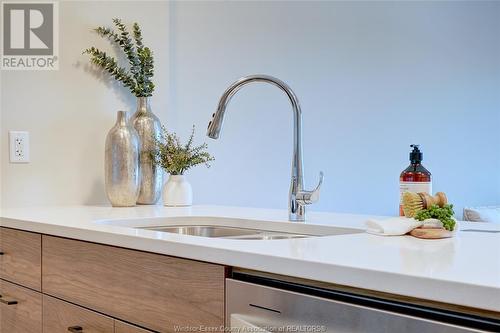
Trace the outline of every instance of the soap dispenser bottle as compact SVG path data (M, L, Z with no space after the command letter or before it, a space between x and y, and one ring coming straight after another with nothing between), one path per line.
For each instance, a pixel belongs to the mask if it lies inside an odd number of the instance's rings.
M413 144L409 146L414 149L409 153L410 164L400 175L400 204L399 208L400 216L405 216L402 207L402 194L407 191L416 193L425 192L432 195L432 179L431 174L421 163L423 159L423 153L419 150L419 145Z

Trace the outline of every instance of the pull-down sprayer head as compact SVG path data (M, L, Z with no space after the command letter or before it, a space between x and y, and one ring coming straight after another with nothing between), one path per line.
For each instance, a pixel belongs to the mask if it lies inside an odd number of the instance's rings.
M218 139L221 131L227 102L226 103L226 104L221 106L220 102L216 112L212 114L212 119L209 123L207 131L207 136L211 138L212 139Z

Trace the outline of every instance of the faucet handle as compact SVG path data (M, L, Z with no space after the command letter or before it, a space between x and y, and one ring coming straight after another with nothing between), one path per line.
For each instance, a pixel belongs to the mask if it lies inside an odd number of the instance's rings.
M324 173L321 171L319 175L319 182L315 189L311 191L300 191L297 195L297 200L301 205L305 205L314 203L318 201L319 200L320 192L324 177Z

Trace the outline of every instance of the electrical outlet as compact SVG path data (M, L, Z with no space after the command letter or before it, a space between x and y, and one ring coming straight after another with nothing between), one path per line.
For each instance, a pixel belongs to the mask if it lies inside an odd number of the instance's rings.
M10 163L29 163L30 159L29 148L29 132L23 131L9 131L10 156Z

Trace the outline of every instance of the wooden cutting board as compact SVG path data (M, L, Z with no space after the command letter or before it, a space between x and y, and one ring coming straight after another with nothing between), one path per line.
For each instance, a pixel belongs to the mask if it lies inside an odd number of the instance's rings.
M453 236L453 233L443 228L416 228L410 232L410 236L411 235L418 238L427 239L436 239L449 238Z

